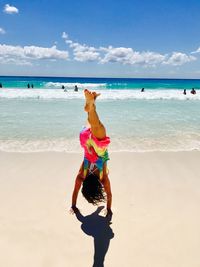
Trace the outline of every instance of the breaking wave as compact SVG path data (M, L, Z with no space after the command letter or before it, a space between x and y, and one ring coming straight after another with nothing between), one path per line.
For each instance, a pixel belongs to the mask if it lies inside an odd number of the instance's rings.
M128 90L106 89L102 89L99 83L97 89L101 94L100 100L124 100L128 99L143 100L200 100L200 93L193 95L189 93L185 96L181 90L149 90L142 92L138 89L132 90ZM48 88L40 89L0 89L0 98L6 98L11 99L24 98L47 99L84 99L83 90L85 88L91 88L87 85L83 87L79 87L79 91L75 93L71 86L71 82L69 86L65 85L66 91L59 89L46 89ZM95 89L94 84L92 84L92 88ZM59 88L60 84L58 87Z

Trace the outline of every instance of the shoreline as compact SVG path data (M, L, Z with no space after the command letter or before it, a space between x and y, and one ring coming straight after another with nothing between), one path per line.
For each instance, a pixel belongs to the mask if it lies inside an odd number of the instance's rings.
M146 154L182 154L189 153L194 154L196 153L200 155L200 149L193 149L189 150L165 150L167 151L161 150L140 150L136 151L120 150L119 151L111 150L108 151L109 155L110 156L118 154L131 154L135 155ZM84 155L84 153L81 148L80 151L62 151L57 150L32 151L8 151L0 150L0 156L5 153L6 154L15 154L15 155L19 154L26 155L31 154L29 155L52 154L56 153L54 154L73 155L77 155L83 157Z

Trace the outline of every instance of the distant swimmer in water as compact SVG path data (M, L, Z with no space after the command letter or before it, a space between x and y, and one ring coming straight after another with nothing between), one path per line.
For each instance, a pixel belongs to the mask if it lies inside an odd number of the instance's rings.
M62 89L65 89L65 87L66 86L62 85Z
M34 86L35 85L31 84L31 88L34 88Z
M196 90L193 88L192 87L191 94L196 94Z
M141 92L144 92L145 91L143 87L141 90Z
M0 84L0 88L4 87L3 86L1 82Z
M30 84L28 82L27 87L28 88L30 88Z
M186 89L184 89L183 94L186 95Z
M78 86L76 84L74 90L76 92L78 92Z

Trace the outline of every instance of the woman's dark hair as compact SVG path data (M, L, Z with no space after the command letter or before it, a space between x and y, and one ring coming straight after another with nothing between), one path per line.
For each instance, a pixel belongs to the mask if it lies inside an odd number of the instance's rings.
M82 186L82 193L86 200L94 205L96 205L100 202L105 202L106 200L106 195L103 187L100 181L98 176L92 173L89 173L84 180Z

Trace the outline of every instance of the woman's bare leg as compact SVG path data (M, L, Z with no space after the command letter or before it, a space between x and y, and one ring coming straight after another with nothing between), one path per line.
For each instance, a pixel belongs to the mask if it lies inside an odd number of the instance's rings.
M92 134L97 138L100 139L102 139L106 137L106 131L104 126L101 122L96 111L95 100L100 94L98 94L95 92L90 92L89 90L85 89L85 92L84 90L86 101L85 110L88 114L88 121L91 127Z

